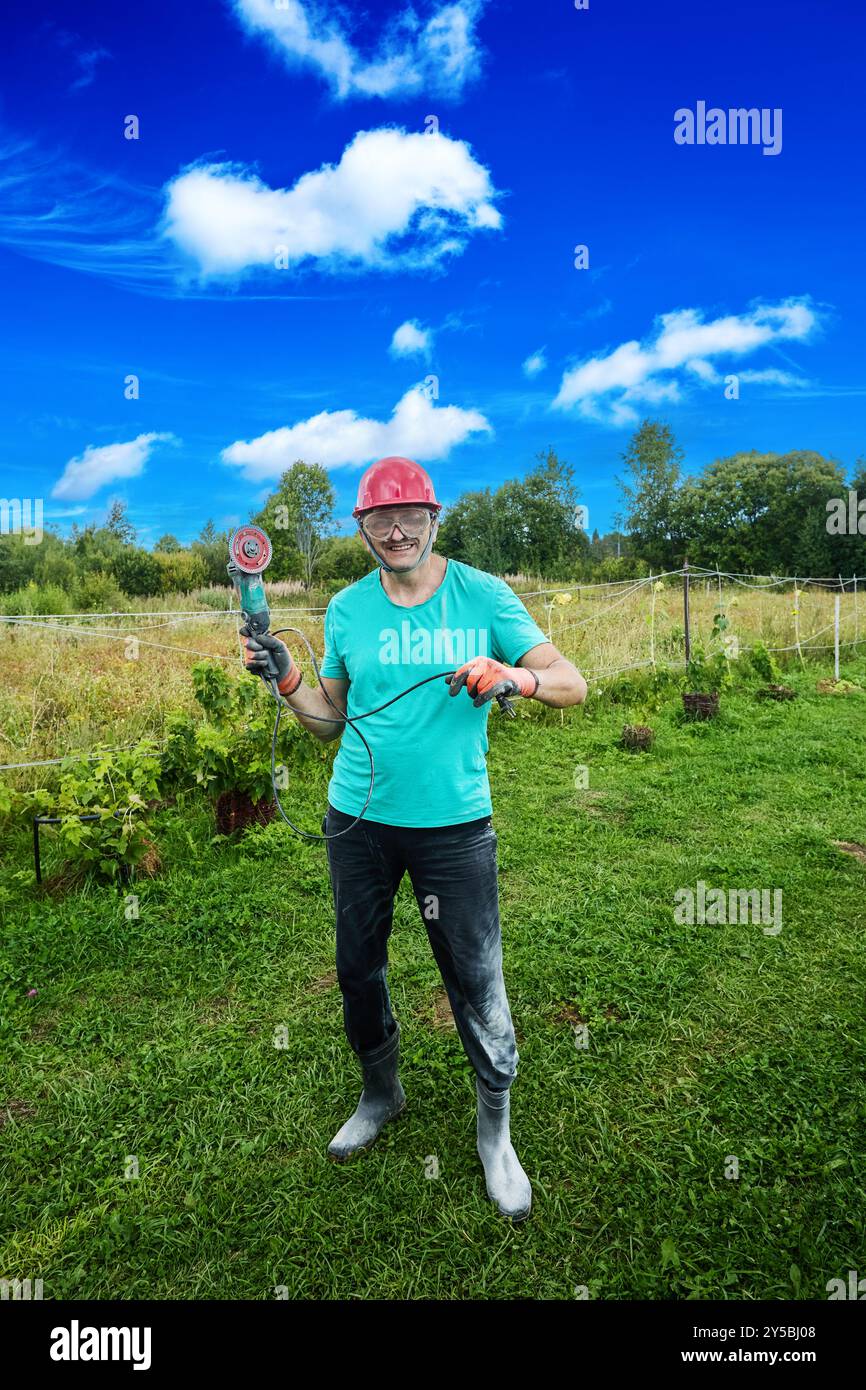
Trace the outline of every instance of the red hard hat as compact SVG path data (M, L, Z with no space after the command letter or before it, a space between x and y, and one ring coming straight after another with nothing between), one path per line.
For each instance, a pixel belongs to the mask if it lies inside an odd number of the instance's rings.
M393 456L378 460L365 471L359 483L357 502L352 514L356 519L367 510L392 504L420 505L441 510L441 504L436 499L433 484L425 470L418 464L406 458Z

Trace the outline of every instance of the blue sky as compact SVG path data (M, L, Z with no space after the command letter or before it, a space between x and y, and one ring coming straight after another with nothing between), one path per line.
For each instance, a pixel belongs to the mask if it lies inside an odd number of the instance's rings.
M864 364L862 14L859 4L731 0L723 6L596 0L580 12L570 2L377 4L365 10L297 0L204 0L191 7L155 0L131 7L91 0L6 19L0 91L0 252L5 328L0 345L0 406L5 424L0 493L45 498L46 515L62 527L103 517L110 498L124 497L145 544L167 531L190 540L209 516L222 526L243 521L294 457L327 464L346 520L363 465L383 452L403 452L424 460L443 499L522 474L549 443L574 466L591 527L609 528L619 502L614 479L634 424L647 414L671 422L692 471L734 450L818 449L850 467L866 450ZM766 155L761 144L678 144L675 112L706 107L781 110L781 150ZM739 375L739 399L725 399L725 378ZM128 375L139 377L139 399L123 397ZM588 246L588 269L575 269L575 246ZM138 140L123 138L128 115L139 120Z

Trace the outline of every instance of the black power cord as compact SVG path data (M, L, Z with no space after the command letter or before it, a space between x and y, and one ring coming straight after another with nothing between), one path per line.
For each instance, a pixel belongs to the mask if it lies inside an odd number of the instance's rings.
M375 769L373 752L363 734L356 726L357 722L380 712L418 688L435 680L439 680L455 675L455 670L439 672L422 679L374 709L352 717L342 713L328 693L324 685L313 649L304 632L292 627L276 630L272 635L276 637L284 633L292 633L300 638L306 648L314 669L319 688L334 711L334 718L304 714L304 718L326 723L340 722L351 726L365 747L370 765L370 779L368 792L362 809L352 822L342 830L331 834L314 834L300 829L288 817L282 806L276 784L276 748L283 707L288 707L297 717L301 717L279 693L275 680L268 681L268 686L277 703L277 710L272 740L271 763L272 786L276 805L282 818L296 834L310 841L326 841L337 838L353 829L363 817L372 797L375 779ZM513 710L503 696L500 702L502 708L513 715Z

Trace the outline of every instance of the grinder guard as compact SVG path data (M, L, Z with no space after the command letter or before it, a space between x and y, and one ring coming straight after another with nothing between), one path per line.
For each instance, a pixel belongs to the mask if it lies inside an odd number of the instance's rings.
M248 524L237 529L230 538L229 546L230 558L226 568L238 595L239 604L249 635L256 636L267 633L270 628L270 613L261 576L272 559L272 545L268 536L261 528ZM272 689L279 674L272 654L268 652L268 682Z

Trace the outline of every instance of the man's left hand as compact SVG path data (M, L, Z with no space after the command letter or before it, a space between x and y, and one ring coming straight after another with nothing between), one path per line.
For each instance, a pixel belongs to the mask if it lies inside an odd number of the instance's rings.
M479 657L464 664L450 677L445 677L450 687L449 694L454 697L465 686L476 707L482 706L500 695L532 697L537 689L537 680L529 669L507 666L489 657Z

